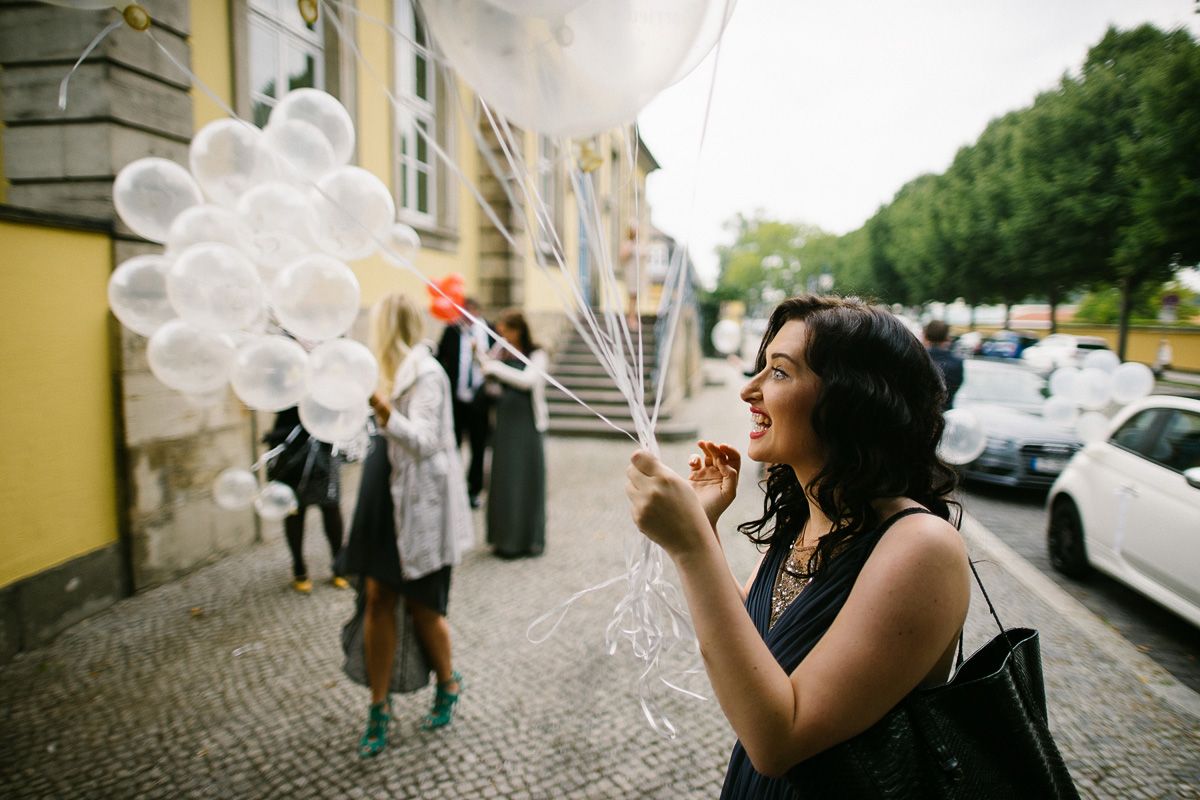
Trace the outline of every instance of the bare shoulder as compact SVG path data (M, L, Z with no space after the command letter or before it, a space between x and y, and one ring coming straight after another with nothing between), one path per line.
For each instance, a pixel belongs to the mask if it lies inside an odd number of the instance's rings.
M949 522L931 513L920 513L908 515L894 522L881 538L870 560L884 560L890 562L911 563L915 561L927 564L967 569L967 553L961 533ZM901 508L921 508L919 504L909 501Z

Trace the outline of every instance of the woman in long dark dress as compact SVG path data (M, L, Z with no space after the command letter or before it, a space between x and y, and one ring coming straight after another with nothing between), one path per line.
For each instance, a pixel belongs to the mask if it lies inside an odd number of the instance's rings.
M968 605L970 580L964 544L949 520L948 494L954 488L954 474L937 456L944 388L923 346L889 311L851 299L805 296L786 300L773 312L757 358L756 373L741 392L750 412L749 458L769 464L763 517L739 528L767 551L744 589L733 579L716 534L717 521L736 493L740 454L730 446L703 442L686 481L644 450L633 455L627 488L637 526L665 549L678 568L711 684L738 738L729 763L722 798L804 798L804 785L787 777L797 764L869 728L916 688L943 684L948 679Z
M487 540L498 556L509 558L541 555L545 546L545 466L543 435L548 426L544 376L547 366L547 355L532 340L527 322L519 311L511 310L501 315L496 324L496 332L530 361L531 368L502 349L493 350L493 355L479 354L484 374L500 386L500 394L495 403L496 418L487 506Z

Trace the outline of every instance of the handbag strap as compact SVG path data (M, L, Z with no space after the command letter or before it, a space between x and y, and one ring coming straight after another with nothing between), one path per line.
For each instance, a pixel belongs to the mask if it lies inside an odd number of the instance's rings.
M977 570L974 561L968 558L968 564L986 602L990 613L997 625L1001 634L1005 633L1005 629L999 618L994 606ZM957 651L957 663L956 668L961 667L964 661L964 632L960 632Z

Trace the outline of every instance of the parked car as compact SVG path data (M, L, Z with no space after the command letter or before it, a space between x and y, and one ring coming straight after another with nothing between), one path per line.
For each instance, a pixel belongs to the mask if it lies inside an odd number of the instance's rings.
M955 397L954 407L970 409L979 420L986 434L986 449L976 460L962 467L962 474L968 479L1022 488L1045 488L1052 483L1082 444L1071 429L1048 422L1040 416L1046 393L1046 380L1018 363L977 360L964 361L964 382Z
M1038 339L1034 334L1009 330L1000 330L988 337L982 342L979 353L982 357L1001 358L1019 358L1027 348L1038 343Z
M1026 348L1022 354L1022 358L1032 369L1046 376L1058 368L1070 366L1079 367L1087 355L1093 351L1110 349L1106 341L1102 337L1088 336L1078 336L1070 334L1050 334L1036 344Z
M1070 577L1083 577L1093 566L1200 627L1200 399L1152 395L1125 408L1113 420L1107 440L1087 444L1073 459L1054 484L1048 498L1047 545L1052 566Z
M982 345L983 338L981 333L977 331L968 331L955 338L951 347L952 351L961 358L970 358L979 355Z

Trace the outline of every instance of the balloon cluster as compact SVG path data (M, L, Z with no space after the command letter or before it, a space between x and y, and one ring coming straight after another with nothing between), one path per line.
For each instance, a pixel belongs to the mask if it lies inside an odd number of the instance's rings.
M113 313L125 326L149 339L147 353L150 370L164 384L200 402L224 391L227 384L250 409L273 412L298 405L301 423L315 439L335 444L354 438L366 423L369 397L377 385L378 365L367 347L343 336L358 317L360 283L346 262L370 256L383 241L389 262L410 264L420 244L416 232L397 221L390 190L370 172L350 165L356 134L349 114L333 96L315 89L289 92L275 107L265 130L231 118L212 122L198 132L189 147L189 169L162 158L141 158L122 168L113 185L114 204L121 219L139 236L166 245L161 255L139 255L120 264L109 279L108 296ZM278 486L249 497L251 473L219 478L213 493L221 506L240 509L254 502L261 515L276 519L289 504ZM266 332L272 319L286 335Z
M1112 405L1123 406L1151 393L1155 383L1152 370L1144 364L1133 362L1121 362L1116 354L1108 350L1097 350L1087 355L1078 367L1063 367L1056 370L1049 378L1050 395L1043 406L1043 418L1065 427L1073 427L1076 434L1085 443L1103 439L1107 431L1110 415L1102 413Z

